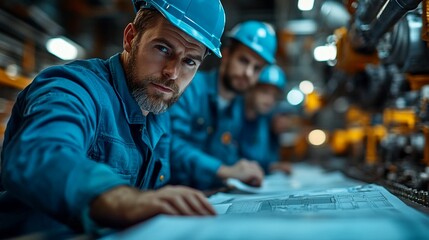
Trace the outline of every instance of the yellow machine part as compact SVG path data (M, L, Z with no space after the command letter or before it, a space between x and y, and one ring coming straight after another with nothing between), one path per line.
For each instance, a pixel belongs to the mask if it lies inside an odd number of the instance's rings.
M344 129L338 129L334 131L333 132L330 137L330 146L332 151L336 154L344 154L348 149L350 145L361 143L365 137L366 133L365 128L361 127L350 127L352 128Z
M387 132L386 128L384 126L380 125L375 125L377 126L372 126L367 128L366 131L367 140L366 145L366 154L365 152L366 158L366 163L370 165L374 164L378 161L377 147L382 138L386 136Z
M377 52L370 54L366 54L360 53L352 48L348 39L347 30L344 26L343 28L336 29L335 34L337 38L337 63L336 67L350 74L354 74L363 71L368 64L372 64L377 65L379 64L379 60Z
M386 108L383 113L383 121L385 126L394 127L404 127L406 131L406 129L411 130L415 129L417 121L417 117L414 110L412 109L398 109Z
M306 95L304 106L304 108L307 113L311 113L315 112L320 109L323 105L323 101L322 97L318 92L314 91L311 93Z
M332 134L330 138L330 145L332 150L334 154L340 155L341 154L345 154L348 148L348 144L347 131L343 129L336 129Z
M370 124L370 120L371 118L369 114L365 111L364 111L359 108L353 106L349 108L346 114L346 119L348 127L349 126L367 126Z

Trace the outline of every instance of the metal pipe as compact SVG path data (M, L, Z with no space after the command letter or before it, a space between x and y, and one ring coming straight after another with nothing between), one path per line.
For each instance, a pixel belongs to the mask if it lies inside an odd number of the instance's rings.
M377 16L377 14L383 5L385 4L386 0L362 0L359 2L359 6L356 10L355 17L355 21L360 23L361 24L370 24L373 19Z
M405 13L416 8L422 0L388 0L384 5L376 16L374 20L368 25L364 23L357 22L353 32L350 34L352 46L357 50L364 52L372 53L375 49L376 45L381 37L392 27L398 22L401 17L405 15ZM367 15L371 15L373 13L367 8L372 6L375 4L369 4L365 5L362 5L362 8L366 8L358 11L363 12L369 11L370 13L366 15L364 19L366 20ZM361 6L359 4L358 8Z

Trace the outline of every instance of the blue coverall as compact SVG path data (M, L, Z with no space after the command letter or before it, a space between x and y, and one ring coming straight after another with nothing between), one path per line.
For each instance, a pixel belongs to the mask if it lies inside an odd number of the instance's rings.
M218 71L213 71L205 72L199 71L178 101L169 110L172 121L172 146L171 150L172 184L182 184L203 190L215 188L221 186L222 182L216 177L216 173L222 164L228 165L232 165L239 161L237 139L242 124L243 98L237 97L224 109L218 108Z
M73 62L67 65L51 67L41 72L28 87L19 94L6 130L2 154L0 206L0 236L58 229L83 229L90 231L89 227L94 224L88 217L90 201L100 194L119 185L128 185L143 189L159 188L168 182L170 174L169 157L170 139L170 119L168 114L152 115L144 116L137 103L129 92L120 60L120 53L107 60L95 59Z
M249 160L253 160L258 162L267 174L268 173L270 164L278 161L279 157L279 144L277 135L272 132L271 127L271 123L272 117L270 113L266 115L259 115L256 119L252 120L244 120L242 130L239 139L239 143L240 155L245 158Z

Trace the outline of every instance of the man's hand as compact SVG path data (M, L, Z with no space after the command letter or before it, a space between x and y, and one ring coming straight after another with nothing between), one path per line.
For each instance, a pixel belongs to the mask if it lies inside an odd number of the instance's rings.
M231 166L222 165L219 169L217 173L218 177L224 180L228 178L235 178L243 182L252 186L261 186L264 176L264 172L257 162L243 159Z
M158 214L179 215L187 216L196 215L200 216L207 215L216 215L215 211L201 192L184 186L167 186L156 191L147 191L143 192L131 187L124 186L120 186L102 194L93 200L90 206L90 216L95 222L103 226L114 228L120 228L127 227L150 218Z

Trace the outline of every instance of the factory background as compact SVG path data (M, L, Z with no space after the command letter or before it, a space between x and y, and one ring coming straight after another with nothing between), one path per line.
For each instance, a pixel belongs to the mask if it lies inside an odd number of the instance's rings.
M241 21L255 19L270 23L276 31L278 41L277 62L286 72L288 83L277 111L289 117L290 127L280 138L282 160L292 162L309 161L331 169L339 169L353 178L382 185L423 212L428 212L429 200L429 48L428 1L301 0L222 0L226 13L226 32ZM2 0L0 4L0 136L1 140L15 98L40 70L52 65L65 63L75 59L96 57L107 58L122 50L123 27L133 19L134 11L129 0ZM209 69L216 66L219 60L210 55L200 68Z

